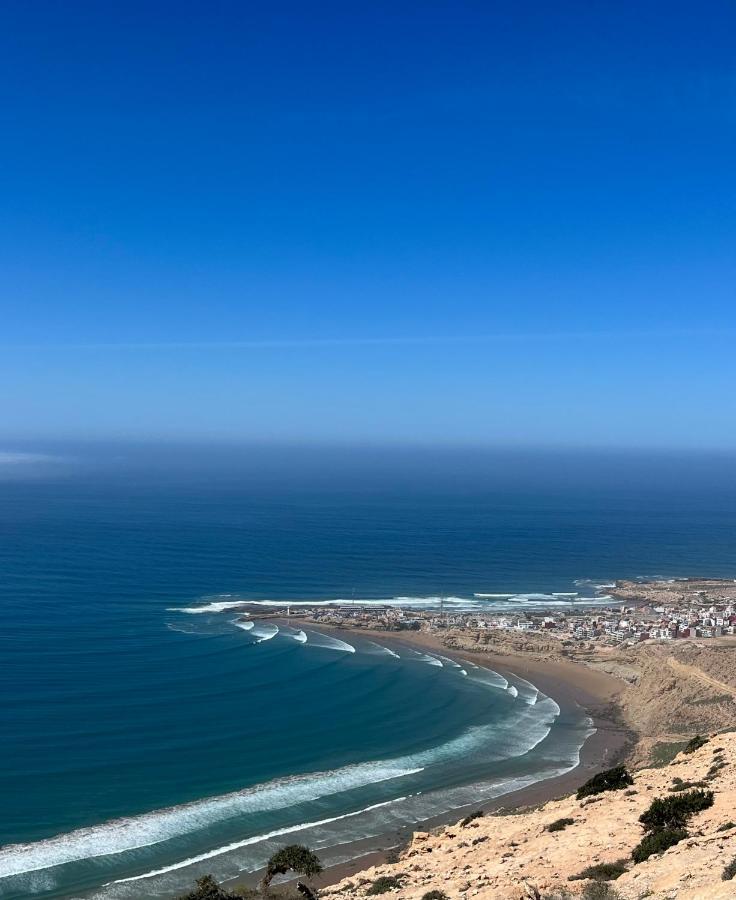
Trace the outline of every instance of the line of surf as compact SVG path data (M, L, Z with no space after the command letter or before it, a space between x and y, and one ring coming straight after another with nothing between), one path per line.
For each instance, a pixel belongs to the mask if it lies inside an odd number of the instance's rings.
M471 727L457 737L439 746L398 758L349 766L329 772L295 776L225 795L77 830L35 843L10 845L0 850L0 879L85 859L113 855L163 842L184 834L204 829L216 822L242 814L280 809L365 786L418 774L428 766L479 753L491 743L497 745L499 733L505 733L512 739L492 754L491 758L502 759L525 754L548 736L560 707L550 698L542 696L535 706L522 705L520 713L509 717L505 722ZM496 675L488 670L474 670L472 678L481 672ZM483 680L486 685L498 688L500 684Z
M406 800L406 796L381 802L353 812L311 822L286 827L229 844L167 866L136 876L118 879L105 885L126 883L145 879L172 872L216 857L232 851L277 837L355 817L362 814Z
M230 600L228 601L214 601L203 605L187 607L169 607L166 611L175 612L179 612L193 615L211 613L216 613L240 607L246 605L247 601L243 600Z
M417 766L405 766L391 760L358 764L327 772L289 777L228 794L84 828L32 843L8 845L0 850L0 879L91 858L114 855L158 844L179 836L206 828L212 824L237 815L281 809L362 787L419 773L422 769Z
M255 643L261 643L273 639L279 632L279 626L275 625L256 625L250 631L251 635L256 638Z

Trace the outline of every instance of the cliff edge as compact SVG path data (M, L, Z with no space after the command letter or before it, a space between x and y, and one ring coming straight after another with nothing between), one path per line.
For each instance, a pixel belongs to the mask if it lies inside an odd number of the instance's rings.
M736 897L736 880L724 880L724 871L736 858L736 732L711 735L707 742L691 752L680 752L669 765L632 771L633 784L578 800L574 795L529 810L467 819L431 833L415 833L409 846L403 849L396 862L372 867L320 892L321 899L349 900L381 894L393 900L422 900L426 894L457 900L555 900L593 895L590 878L578 878L585 868L607 863L622 873L598 894L622 900L723 900ZM713 793L712 806L688 815L687 836L670 848L636 864L631 855L646 833L639 819L655 799L685 797L692 791Z

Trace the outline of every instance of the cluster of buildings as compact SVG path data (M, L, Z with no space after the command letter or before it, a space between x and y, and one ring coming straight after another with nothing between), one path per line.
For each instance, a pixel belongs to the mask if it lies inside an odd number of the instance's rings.
M517 632L537 632L561 640L586 641L603 641L607 643L635 643L647 640L672 640L690 638L712 638L736 634L736 603L729 600L722 604L708 606L612 607L589 609L585 612L523 613L519 614L466 611L413 610L394 606L349 604L320 607L304 611L310 620L343 627L376 628L392 631L457 629L470 630L502 629Z
M593 640L599 638L609 638L619 642L638 642L651 639L670 640L689 638L713 638L729 635L736 635L736 610L730 603L722 607L697 608L659 607L653 609L643 608L634 610L623 607L618 613L608 610L601 615L570 618L568 625L575 640Z

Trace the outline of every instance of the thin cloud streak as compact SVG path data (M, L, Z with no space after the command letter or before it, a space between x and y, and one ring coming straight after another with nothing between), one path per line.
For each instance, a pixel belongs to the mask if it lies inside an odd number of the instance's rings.
M293 339L286 338L227 341L92 342L76 343L62 343L0 344L1 348L29 351L47 350L104 351L199 351L246 350L261 351L287 349L319 349L363 347L443 345L464 345L502 343L633 340L675 340L680 339L726 337L736 335L734 329L683 329L677 330L603 331L535 332L510 332L475 335L352 337Z

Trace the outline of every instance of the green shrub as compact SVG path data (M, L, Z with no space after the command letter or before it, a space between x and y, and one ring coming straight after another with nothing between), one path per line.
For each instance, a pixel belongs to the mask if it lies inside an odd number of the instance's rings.
M736 823L732 821L727 821L729 822L724 823L717 828L716 831L721 832L728 830L732 828L736 827Z
M681 781L669 787L669 791L675 793L684 791L693 788L701 788L707 786L707 782L703 781L691 782L693 781Z
M555 832L564 830L568 826L574 824L574 818L565 817L554 821L546 826L546 830L550 832Z
M304 845L295 844L286 846L277 851L271 856L266 865L266 870L261 882L261 891L266 893L273 878L278 875L283 875L291 871L310 877L317 875L323 871L322 866L317 855Z
M722 873L722 880L732 880L736 875L736 857L730 863L726 865Z
M367 896L373 896L383 894L393 889L397 889L402 887L402 878L398 876L379 876L371 885L367 892Z
M712 791L694 790L672 797L658 798L653 801L648 809L640 815L639 820L648 832L660 829L673 829L684 828L690 817L694 814L712 806L714 796Z
M625 766L621 765L597 774L590 779L577 790L576 796L578 800L588 796L595 795L606 791L619 790L634 784L633 779L627 770Z
M687 831L683 828L665 828L647 834L632 852L632 858L635 863L640 863L644 861L654 854L661 853L678 843L688 836Z
M179 900L239 900L237 895L220 887L211 875L206 875L196 880L196 888L185 895L180 896Z
M679 742L660 742L654 745L649 753L652 767L661 767L670 764L675 758L686 746L686 742L681 741Z
M484 816L483 810L478 810L463 818L460 823L461 827L464 827L468 825L473 821Z
M620 896L618 892L608 884L604 882L594 882L585 886L581 895L584 900L620 900Z
M687 743L682 752L690 754L701 748L703 746L708 743L708 739L700 735L696 735Z
M427 892L423 894L421 900L449 900L448 895L444 892L440 890L435 889Z
M583 880L590 879L601 882L614 880L621 876L626 870L626 859L621 859L611 863L602 863L589 866L573 877L571 875L569 880Z

